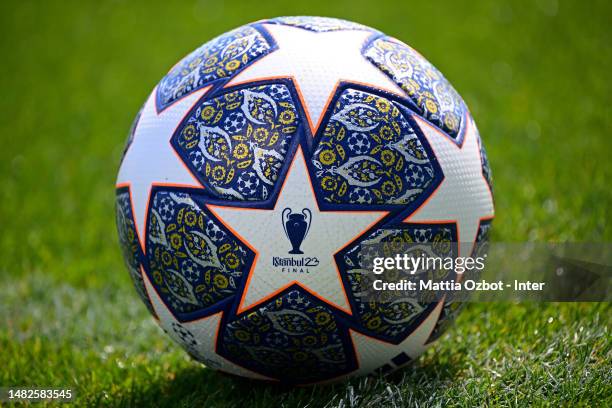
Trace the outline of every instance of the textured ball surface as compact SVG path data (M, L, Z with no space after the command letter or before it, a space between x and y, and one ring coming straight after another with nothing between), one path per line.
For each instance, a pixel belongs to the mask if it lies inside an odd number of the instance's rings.
M420 355L431 342L440 336L459 308L451 302L419 303L401 293L384 304L367 301L360 289L370 273L363 265L362 243L440 243L441 251L458 251L457 241L474 253L486 242L493 213L490 172L482 141L464 102L441 73L411 47L374 29L343 20L315 17L282 17L249 24L210 40L178 63L156 86L133 124L117 180L117 224L124 257L138 293L161 327L197 360L212 368L245 377L304 384L397 369Z

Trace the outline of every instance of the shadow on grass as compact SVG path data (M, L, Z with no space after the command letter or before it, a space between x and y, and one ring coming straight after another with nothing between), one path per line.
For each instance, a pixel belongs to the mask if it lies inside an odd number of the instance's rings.
M370 376L332 384L303 387L295 387L247 379L219 373L201 366L193 366L178 372L173 379L148 385L141 384L142 388L134 389L129 401L120 401L118 405L137 406L167 406L246 407L252 408L285 406L290 407L313 406L317 407L332 406L401 406L410 402L410 405L431 401L432 391L440 392L451 383L456 374L458 365L453 362L440 362L434 361L423 362L419 361L387 376Z

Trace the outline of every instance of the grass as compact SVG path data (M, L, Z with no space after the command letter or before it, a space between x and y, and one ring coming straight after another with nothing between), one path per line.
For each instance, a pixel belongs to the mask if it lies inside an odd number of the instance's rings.
M519 404L609 406L612 401L610 394L610 307L604 304L542 305L516 305L512 308L499 304L487 306L471 305L460 317L455 328L414 365L387 378L367 378L325 387L289 389L281 388L223 376L195 364L159 330L138 299L123 285L108 285L96 290L73 287L41 273L1 287L0 294L7 309L8 325L0 336L3 364L2 384L75 387L80 405L147 406L243 406L247 401L251 407L294 406L436 406L515 405Z
M320 0L301 5L267 2L113 2L107 3L10 1L0 3L0 141L0 249L0 385L59 386L75 388L79 405L148 406L322 406L553 405L612 406L611 311L609 304L469 304L454 328L416 364L390 377L362 379L327 387L281 389L219 375L192 362L156 326L134 292L119 254L114 224L114 181L124 140L131 121L149 91L174 62L202 42L233 27L268 16L305 14L338 16L374 26L413 45L442 70L468 102L483 135L493 169L496 204L493 240L612 242L612 226L607 220L612 201L609 133L611 129L609 68L612 64L612 45L608 17L612 10L606 2L561 2L546 0L504 3L348 1L327 2Z

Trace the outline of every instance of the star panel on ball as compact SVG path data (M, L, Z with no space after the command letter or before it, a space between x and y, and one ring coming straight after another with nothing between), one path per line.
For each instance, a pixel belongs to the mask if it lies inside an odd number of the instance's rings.
M364 51L364 55L374 64L384 72L406 92L416 109L417 113L439 127L451 137L459 141L463 117L467 111L464 102L452 86L436 68L417 52L410 47L397 40L387 37L380 37L369 44Z
M186 57L171 70L162 80L157 89L157 104L158 110L163 110L177 100L194 91L202 88L216 81L225 79L235 74L268 52L272 47L263 35L255 27L244 26L222 35L206 43Z
M172 144L190 169L207 188L207 192L219 198L250 201L264 200L268 198L274 188L293 138L297 134L299 117L290 93L288 87L282 84L268 84L231 91L219 96L202 101L188 116L174 136Z
M424 302L413 293L406 291L392 291L373 293L372 288L373 281L382 277L372 273L371 268L374 257L397 253L413 248L417 248L420 244L427 244L426 249L431 250L435 256L442 258L457 256L456 230L454 224L415 224L399 223L394 225L389 224L372 232L340 253L340 267L347 283L349 300L361 331L374 338L397 344L404 340L424 317L431 312L436 303ZM430 270L421 272L431 279L452 279L456 276L454 272L447 272L440 275L441 271ZM392 272L383 275L388 282L398 282L403 275Z
M356 365L349 339L346 325L339 321L333 310L308 292L298 287L294 287L250 313L226 321L221 336L220 354L229 360L272 378L291 378L300 383L308 383L322 381L349 373L355 369Z
M433 189L440 183L442 175L425 140L417 135L400 107L391 100L365 91L347 88L340 93L335 103L331 106L323 132L318 138L312 161L315 168L316 184L323 201L333 204L349 204L366 206L370 208L377 205L383 207L406 205L424 200Z
M253 254L251 250L241 243L220 223L206 210L196 203L194 195L177 191L155 190L150 211L147 235L147 252L148 268L153 285L169 309L182 321L188 320L189 316L200 317L202 311L236 294L246 267L252 262Z

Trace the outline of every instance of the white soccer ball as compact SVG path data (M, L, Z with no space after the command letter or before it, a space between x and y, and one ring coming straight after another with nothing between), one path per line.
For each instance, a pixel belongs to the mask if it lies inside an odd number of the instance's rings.
M314 17L281 17L241 26L206 43L178 63L155 88L133 124L117 179L117 222L123 253L138 293L164 330L196 359L207 366L236 375L281 382L307 384L399 368L420 355L443 330L458 305L449 302L419 303L402 296L385 303L368 302L359 289L368 272L362 264L361 244L393 242L467 243L470 250L485 241L493 214L490 172L478 131L462 99L437 69L409 46L374 29L342 20Z

